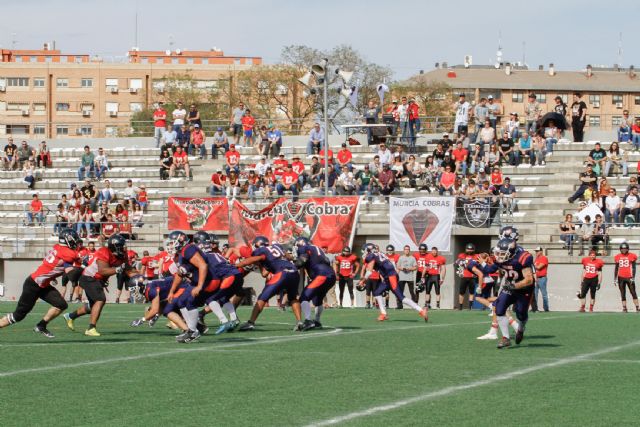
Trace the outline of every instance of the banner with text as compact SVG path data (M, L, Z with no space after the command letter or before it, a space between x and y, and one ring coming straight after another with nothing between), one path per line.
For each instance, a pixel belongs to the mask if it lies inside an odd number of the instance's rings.
M229 215L228 200L224 197L195 198L177 197L170 197L168 200L168 229L171 230L218 231L227 230L229 227Z
M233 202L229 232L229 245L235 247L251 243L256 236L263 235L271 241L287 245L292 244L297 237L308 237L312 243L322 248L328 248L329 253L340 253L345 245L351 246L354 234L360 197L349 196L327 198L321 197L311 198L295 202L282 197L262 210L253 211L237 200Z
M390 218L389 229L390 243L395 246L397 251L401 251L405 245L409 245L413 251L417 250L419 245L424 243L430 248L434 246L441 251L446 252L450 251L451 232L455 211L455 201L453 197L423 197L409 199L390 197Z

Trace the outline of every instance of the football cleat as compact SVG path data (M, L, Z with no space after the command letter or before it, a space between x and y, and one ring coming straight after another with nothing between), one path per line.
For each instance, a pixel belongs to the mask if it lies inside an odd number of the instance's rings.
M225 332L232 330L233 326L232 322L225 322L224 324L223 322L215 332L214 335L219 335Z
M577 311L582 312L584 313L585 311L585 307L583 306L584 307L579 307L581 308Z
M428 312L426 308L423 308L419 313L420 317L422 317L426 323L427 321L428 323Z
M313 321L314 325L314 328L319 329L323 328L322 324L318 321Z
M198 340L201 336L200 332L196 330L197 331L189 331L190 333L188 337L186 338L184 342L187 343L189 343Z
M74 322L74 320L70 318L68 313L65 313L63 316L64 319L69 330L70 329L71 331L75 331Z
M177 336L176 337L176 341L183 344L190 334L190 332L188 331L184 331L184 332Z
M497 333L491 331L486 334L478 337L476 338L479 340L494 340L498 338L497 335Z
M511 341L509 338L503 337L496 347L499 349L501 349L512 346L511 345Z
M388 320L388 318L386 314L380 314L377 319L379 321L384 321Z
M308 320L305 320L303 324L302 331L307 331L315 328L315 322L307 319Z
M35 333L38 333L46 337L47 338L51 339L55 338L55 335L49 331L46 327L41 327L36 325L33 330L34 330Z
M159 318L159 314L157 314L153 316L152 319L150 319L148 323L149 327L153 327Z
M98 337L102 335L96 330L98 329L95 328L89 328L91 329L87 329L84 333L85 336Z
M293 329L294 332L300 332L304 331L304 323L302 322L297 322Z
M142 325L145 321L144 317L140 318L139 318L131 322L130 325L132 327L138 327Z
M248 321L243 324L239 326L239 331L243 332L246 331L250 331L255 329L255 325L253 322L249 321Z
M520 327L516 333L515 342L516 344L520 344L524 338L524 329L525 331L524 325Z
M230 321L231 325L231 329L228 330L228 332L232 332L237 329L240 324L240 321L236 319L237 320L232 320Z
M201 319L199 319L197 325L197 331L202 335L208 333L209 329L205 322Z

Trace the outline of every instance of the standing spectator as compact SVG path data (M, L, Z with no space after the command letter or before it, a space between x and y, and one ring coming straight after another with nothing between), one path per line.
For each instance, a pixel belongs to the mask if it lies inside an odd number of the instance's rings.
M190 147L193 147L193 150L198 152L200 160L206 159L207 155L205 142L206 140L206 136L204 132L198 123L193 125L194 129L190 136Z
M173 160L170 169L169 174L170 178L174 177L176 170L185 170L185 176L188 180L190 177L190 168L189 161L187 153L183 151L181 146L178 146L173 156Z
M539 292L542 296L542 305L545 312L549 312L549 307L547 287L547 271L549 263L548 259L544 254L542 247L538 246L535 250L534 266L535 266L536 277L534 294L536 307L538 312L540 306L538 298Z
M33 194L31 204L30 202L29 209L27 215L28 226L34 226L34 219L38 221L38 225L43 226L45 221L45 216L42 201L39 199L38 194Z
M85 172L88 176L90 172L95 172L95 166L94 162L95 158L94 154L90 151L90 147L86 144L84 147L84 152L81 157L81 165L78 170L78 181L84 180Z
M489 112L487 105L487 98L481 98L479 103L475 106L474 110L475 126L475 130L474 134L472 138L472 142L476 141L483 127L487 128L486 127L486 123L489 123L489 127L493 130L495 136L495 130L492 126L488 118Z
M7 143L4 148L4 154L3 161L5 170L12 170L16 169L17 165L17 150L18 148L16 144L14 143L12 138L8 138Z
M456 168L455 173L465 176L467 175L467 169L468 151L463 147L461 142L457 142L456 147L452 152L452 157L455 162Z
M231 144L228 151L225 154L226 162L225 171L228 176L231 170L232 170L239 174L240 169L239 167L241 154L235 149L235 144Z
M240 138L243 129L242 124L242 120L245 114L245 107L243 103L244 102L240 102L237 107L233 109L230 120L231 126L233 132L233 136L236 144L240 143Z
M311 130L307 146L307 155L311 155L319 153L319 152L325 143L325 134L323 129L321 129L320 124L316 122L312 130Z
M269 129L267 133L267 138L269 143L269 147L267 152L263 153L265 155L269 155L273 158L276 158L280 153L282 145L282 134L277 125L273 123L269 125Z
M156 140L156 148L160 147L160 141L167 125L166 121L167 115L163 102L158 102L157 107L153 112L154 130L154 137Z
M317 156L312 156L312 163L310 166L309 178L309 182L312 187L318 187L321 179L322 169L321 165Z
M349 171L353 171L352 158L352 153L347 147L346 143L343 142L341 150L339 150L336 156L337 162L340 169L343 167L347 167Z
M526 164L531 166L535 164L535 157L534 153L532 149L532 140L528 133L525 131L519 139L517 145L514 150L515 160L515 164L518 165L521 163L520 159L526 159Z
M222 174L222 170L218 169L215 173L213 173L211 177L210 196L216 196L221 195L225 192L226 184L226 176Z
M635 122L632 126L631 131L632 135L632 139L633 151L638 151L640 148L640 118L636 118Z
M583 222L580 225L580 251L579 256L584 256L584 248L585 244L589 244L594 234L594 225L591 221L591 217L589 215L585 215Z
M558 141L560 137L560 130L556 126L555 122L553 120L549 120L547 126L544 131L546 142L546 150L547 156L551 156L554 150L554 146Z
M200 114L195 104L191 104L190 107L189 111L186 118L186 122L191 126L198 127L202 128L202 124Z
M518 118L518 114L514 112L510 113L510 118L505 125L505 129L509 135L515 142L519 137L520 132L519 131L519 127L520 123Z
M555 104L553 108L553 111L559 114L563 117L566 117L567 113L567 106L564 102L560 96L556 96L554 99Z
M402 142L407 144L409 135L409 107L407 103L407 97L401 97L401 103L398 107L399 124L402 137Z
M19 168L22 168L27 161L31 160L35 161L36 155L36 150L28 145L27 141L23 140L20 147L18 149L17 153L19 164Z
M405 284L408 287L410 295L412 301L417 302L416 294L414 288L416 271L418 267L416 258L412 254L408 245L405 245L403 249L403 253L399 256L396 264L399 277L398 285L401 293L404 293ZM398 300L398 308L401 309L403 308L402 302Z
M627 223L627 217L629 214L632 218L634 224L638 224L639 220L640 197L638 194L638 187L634 185L631 189L631 192L625 195L622 200L620 215L620 221L626 223Z
M190 145L191 138L191 134L194 128L193 126L182 125L177 135L176 144L182 146L184 152L188 153ZM175 148L174 151L175 153Z
M48 147L47 146L46 141L42 141L39 146L36 158L36 165L39 169L41 163L43 168L50 167L52 163L51 160L51 155Z
M211 159L218 159L218 151L222 150L224 154L229 148L229 143L227 135L224 131L222 127L218 127L216 132L212 138L213 142L211 147L212 153Z
M495 102L493 95L488 95L488 102L487 106L488 110L488 116L492 126L495 131L497 128L498 120L502 114L502 110L500 104Z
M611 144L607 154L605 158L606 162L604 169L604 177L608 177L612 166L618 166L622 168L622 173L623 177L628 177L628 154L623 151L619 146L618 142L613 141Z
M137 195L140 190L138 187L134 186L132 180L128 178L127 185L123 191L123 196L122 200L125 208L129 209L131 203L135 203L136 201Z
M148 194L146 188L146 187L143 183L139 188L136 197L135 201L133 203L134 208L136 205L140 207L143 212L146 212L149 201L148 198Z
M620 220L621 198L617 196L615 188L610 188L608 191L609 193L605 200L604 211L605 217L605 221L609 224L618 224Z
M337 173L336 173L332 164L329 164L327 171L327 183L328 189L331 194L336 195L336 184L338 177ZM320 176L320 188L321 194L325 195L325 175L321 171Z
M94 157L94 161L96 177L99 181L109 169L109 162L107 156L102 147L100 147L98 151L98 155Z
M377 124L380 112L380 109L373 100L369 100L368 105L364 112L364 118L365 124ZM373 133L371 128L367 128L367 132L368 136L367 140L369 145L373 145L374 143L373 137Z
M490 145L494 143L496 139L496 135L495 131L493 127L491 127L491 122L488 120L484 120L484 127L478 130L477 134L479 134L480 140L483 144L488 144Z
M252 143L253 139L253 135L255 123L255 118L251 114L251 109L246 109L243 118L242 116L243 136L243 145L246 147L250 147Z
M378 149L377 155L382 166L386 165L390 165L393 159L392 160L392 155L391 151L387 149L386 145L382 142L379 146L379 151Z
M633 122L629 117L629 111L624 109L622 118L620 121L617 133L617 140L619 143L628 142L631 140L631 130Z
M101 189L98 196L98 203L105 202L109 203L116 200L116 195L115 190L111 187L110 182L109 180L105 180L104 184L104 188Z
M539 103L535 100L537 99L536 94L530 93L528 97L528 101L525 105L524 109L526 124L525 130L529 133L532 133L536 131L537 122L541 116L541 109Z
M582 95L576 91L573 96L574 101L571 106L572 127L574 142L583 142L584 134L584 127L586 122L587 106L585 102L581 100Z
M417 137L421 127L421 123L419 117L419 106L416 102L414 98L410 98L408 109L409 123L409 131L410 137L409 146L409 150L411 153L415 153L415 149Z
M23 169L24 179L24 181L28 184L28 188L32 190L35 188L36 177L35 176L35 166L33 162L29 160L29 161L25 162Z
M509 136L507 132L503 132L502 138L497 142L500 156L500 163L505 162L510 165L515 165L514 142Z
M161 139L162 145L162 149L170 149L173 153L174 149L174 146L177 142L178 134L173 128L171 124L167 124L166 129L162 133Z
M468 124L470 109L470 104L466 100L466 96L464 93L460 93L458 102L454 104L453 109L456 111L455 116L454 129L454 133L457 133L461 131L468 133Z
M602 176L602 172L607 170L606 166L607 162L607 151L601 148L601 144L598 142L594 144L594 148L590 151L586 160L586 163L592 165L595 173ZM605 172L603 176L608 176L608 172Z
M593 192L597 190L597 177L593 170L591 165L587 164L584 172L580 173L579 178L580 182L580 186L572 196L568 198L569 203L573 203L577 199L583 196L586 190L590 188Z
M238 174L233 170L229 172L228 178L225 182L226 190L226 194L227 198L232 197L234 200L238 196L240 185Z
M178 139L182 133L182 126L185 125L185 120L187 113L183 106L182 102L178 101L176 108L172 111L173 125L173 130L177 132Z
M398 105L398 101L394 99L389 107L386 111L386 114L390 114L392 116L393 120L393 125L389 128L389 132L391 136L396 136L398 131L399 123Z
M278 196L283 196L285 191L290 191L292 194L292 199L295 203L298 199L298 175L292 171L291 167L289 165L285 166L285 167L281 177L281 182L276 185Z
M451 171L451 166L447 165L444 170L440 177L439 188L439 193L442 197L446 191L451 195L456 178L455 173Z
M573 255L573 244L576 238L576 235L575 231L576 227L573 221L573 214L566 214L564 221L559 224L560 235L560 239L564 242L564 247L568 249L568 255Z
M162 181L168 179L173 162L173 158L167 149L163 147L162 152L160 156L160 163L159 176Z

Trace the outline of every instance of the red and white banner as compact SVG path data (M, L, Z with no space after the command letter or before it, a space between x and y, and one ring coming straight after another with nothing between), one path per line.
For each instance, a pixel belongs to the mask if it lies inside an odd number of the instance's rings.
M168 230L189 230L220 231L227 230L229 226L229 215L228 200L224 197L197 198L177 197L169 197L168 202Z
M323 197L311 198L295 202L281 198L260 211L252 211L236 199L233 204L229 232L229 245L235 247L251 243L256 236L263 235L273 242L284 244L292 244L297 237L307 237L314 244L322 248L327 248L328 253L340 253L344 246L351 246L354 234L360 198L356 196L347 196L343 197Z
M397 198L391 197L389 215L390 219L389 230L390 242L400 252L405 245L409 245L412 251L417 250L419 245L424 243L430 248L434 246L444 253L450 250L451 233L455 210L455 199L451 197L439 197Z

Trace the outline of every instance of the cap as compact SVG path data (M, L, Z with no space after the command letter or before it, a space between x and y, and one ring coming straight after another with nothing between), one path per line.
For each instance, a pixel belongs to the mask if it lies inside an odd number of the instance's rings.
M217 169L216 170L217 173L221 173L223 171L219 168Z
M486 98L489 99L494 99L493 95L490 95Z
M222 127L218 127L217 130L217 131L221 131L224 129Z
M230 144L230 148L235 148L235 144Z
M465 93L459 93L459 97L466 97Z
M535 249L536 253L537 252L543 251L543 248L541 246L537 246Z
M295 159L299 160L301 158L297 155L294 155L292 158L292 160L297 160Z
M196 123L195 125L194 123L194 128L200 128L200 125Z
M448 156L452 155L449 153L451 152L446 151L448 152L445 152L445 157Z
M266 156L263 155L263 157L262 155L260 159L262 160L266 160Z
M449 137L449 133L445 132L444 134L443 132L443 137Z
M483 173L485 172L485 168L484 167L480 167L478 170L479 173Z
M343 144L340 146L345 147L347 146L346 143L341 143Z
M397 105L398 102L395 98L392 102L392 103L396 103Z

